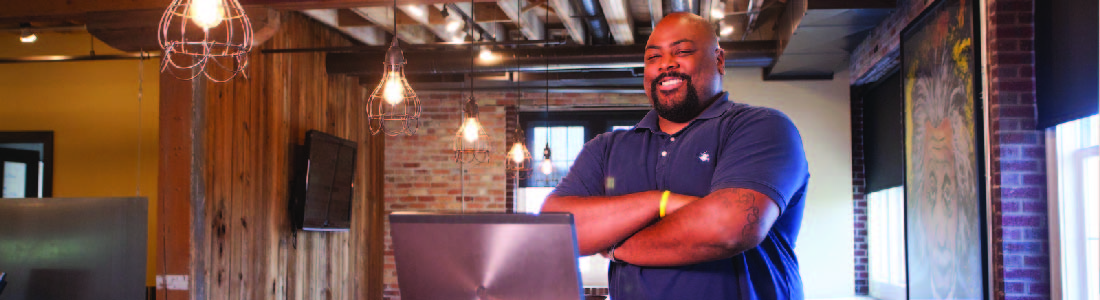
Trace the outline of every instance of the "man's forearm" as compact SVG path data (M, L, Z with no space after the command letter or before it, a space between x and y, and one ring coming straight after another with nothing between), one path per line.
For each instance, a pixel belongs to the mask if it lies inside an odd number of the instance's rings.
M591 255L608 249L651 223L658 218L659 200L662 193L655 191L647 191L628 195L604 197L600 196L594 197L549 196L542 208L542 212L568 212L573 214L577 230L578 244L581 255Z
M672 266L694 264L733 256L758 245L778 216L779 210L775 202L763 195L753 191L740 189L723 189L685 206L674 213L631 236L614 251L615 258L637 265L650 266Z

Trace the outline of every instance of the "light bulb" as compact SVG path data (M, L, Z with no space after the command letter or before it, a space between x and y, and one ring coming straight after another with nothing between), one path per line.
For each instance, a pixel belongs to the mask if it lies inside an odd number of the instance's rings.
M724 36L733 33L734 29L734 27L732 26L723 26L721 29L720 34Z
M447 31L451 32L455 32L462 28L462 24L463 26L461 19L456 16L451 15L453 16L448 16L446 21L446 25L445 27Z
M490 49L486 47L483 47L480 52L479 55L479 59L485 62L490 62L495 61L497 57L496 57Z
M420 18L424 17L425 13L425 12L421 7L414 5L407 5L409 6L405 6L407 12L414 16L415 17Z
M522 143L516 142L512 148L509 152L509 156L512 158L513 162L517 164L521 164L524 160L525 156L523 151L525 147Z
M387 78L384 86L383 95L383 99L388 103L395 106L403 101L404 96L404 88L402 83L400 73L396 71L392 71L386 76Z
M480 126L476 118L468 118L463 126L463 138L468 142L474 142L478 140L479 132L479 128Z
M553 171L553 165L550 159L546 157L540 166L541 168L541 172L545 175L550 175Z
M24 32L20 37L20 41L23 43L33 43L37 40L37 36L33 33L28 32Z
M206 30L217 26L224 20L226 8L223 6L224 2L220 0L191 0L188 13L192 22Z
M712 9L711 14L713 19L721 19L725 17L725 14L723 10L722 9L714 8L716 9Z

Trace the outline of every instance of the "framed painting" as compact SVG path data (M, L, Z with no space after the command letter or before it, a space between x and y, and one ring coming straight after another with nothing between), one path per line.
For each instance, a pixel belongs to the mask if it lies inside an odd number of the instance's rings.
M978 94L980 90L978 38L975 33L975 3L970 0L937 0L901 32L901 67L903 86L905 129L905 170L907 285L909 299L988 299L987 284L985 201L982 103Z

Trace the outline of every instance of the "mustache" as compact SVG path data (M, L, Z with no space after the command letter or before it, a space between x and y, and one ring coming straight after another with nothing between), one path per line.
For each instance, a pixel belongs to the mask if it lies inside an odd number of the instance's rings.
M689 75L675 71L671 71L669 72L663 73L658 76L650 82L651 90L656 90L656 85L660 82L671 77L674 78L678 78L690 83L691 82L691 78Z

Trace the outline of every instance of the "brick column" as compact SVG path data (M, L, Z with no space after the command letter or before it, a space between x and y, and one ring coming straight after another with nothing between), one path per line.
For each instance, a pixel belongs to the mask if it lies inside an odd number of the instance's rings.
M992 161L991 175L992 185L992 228L994 269L995 299L1049 299L1049 267L1045 153L1043 130L1036 130L1035 82L1034 77L1034 38L1033 21L1034 3L1030 0L991 0L987 2L988 25L987 29L989 69L989 98L990 138Z
M863 101L853 87L851 102L852 157L853 199L854 245L854 265L855 291L856 295L869 295L869 273L867 231L867 216L866 179L864 157L863 120Z

